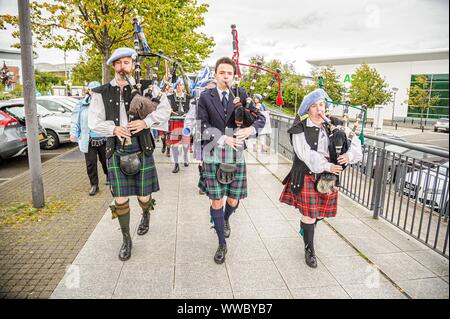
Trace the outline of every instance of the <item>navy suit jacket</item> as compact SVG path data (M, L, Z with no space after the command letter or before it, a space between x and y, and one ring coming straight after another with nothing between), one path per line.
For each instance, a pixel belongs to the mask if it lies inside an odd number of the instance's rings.
M201 122L202 146L212 142L214 147L221 135L233 136L233 130L237 128L235 122L233 98L230 93L228 97L228 102L227 113L225 114L217 88L204 90L201 95L198 104L198 118ZM252 126L256 129L256 132L264 127L265 123L265 117L259 111L257 117ZM246 106L247 93L243 88L239 88L239 97L244 106ZM253 111L257 110L253 103L251 103L249 108Z

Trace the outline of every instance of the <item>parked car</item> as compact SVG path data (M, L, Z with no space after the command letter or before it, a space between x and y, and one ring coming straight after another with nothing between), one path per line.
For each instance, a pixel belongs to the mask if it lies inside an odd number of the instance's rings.
M54 149L58 147L61 143L65 143L70 142L69 135L70 137L70 126L71 118L67 116L56 113L51 112L39 104L36 104L38 116L39 116L42 127L44 127L47 133L47 140L43 148L46 149ZM24 106L23 102L14 102L14 101L4 105L4 109L9 113L19 117L25 118Z
M449 132L449 119L447 118L440 118L434 125L434 132L439 132L437 131L442 130L448 132Z
M371 167L371 177L374 177L374 173L376 164L376 153L374 152L374 148L383 148L386 143L370 139L365 139L365 142L363 146L363 157L364 161L360 161L360 168L365 175ZM391 134L382 133L377 135L377 136L390 139L396 141L406 142L406 140L399 136ZM389 145L385 148L392 147L399 147L394 145Z
M403 193L407 196L414 198L418 197L418 200L427 206L444 214L448 214L448 198L449 194L448 191L449 177L448 173L449 167L449 161L428 171L428 169L416 170L406 174L405 181L403 189Z
M384 149L388 152L385 161L385 168L386 174L385 178L387 183L395 182L400 173L400 168L406 169L402 172L405 174L414 170L423 169L429 167L433 168L446 162L446 158L433 155L429 153L419 151L396 145L387 145ZM365 175L369 168L372 168L371 173L371 177L373 178L375 174L376 164L376 153L370 152L366 149L366 159L361 165L362 171ZM424 147L438 149L448 151L444 148L427 144L419 144L415 143L414 145ZM395 168L391 168L393 162Z
M9 112L8 106L1 102L0 107L0 162L5 159L26 154L28 145L27 146L27 141L25 121L25 117L15 115ZM47 141L47 133L40 123L38 123L38 136L41 146L45 145Z
M36 103L39 104L49 111L55 113L61 114L70 117L74 107L79 101L70 97L60 96L41 96L36 98ZM24 102L23 98L12 99L11 101Z

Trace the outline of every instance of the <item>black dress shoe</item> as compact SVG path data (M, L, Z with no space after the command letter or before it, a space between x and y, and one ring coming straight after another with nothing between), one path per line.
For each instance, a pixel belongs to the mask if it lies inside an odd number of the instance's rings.
M308 266L312 268L317 268L317 260L314 251L313 252L310 248L306 248L305 251L305 261Z
M188 167L190 165L188 163L184 163L184 167Z
M175 164L175 166L173 170L172 169L172 173L178 173L179 171L179 164Z
M99 190L98 186L97 185L93 185L95 186L92 186L89 192L89 195L92 196L96 194Z
M162 148L162 153L164 154L166 151L166 145L164 144Z
M226 244L219 244L219 245L214 257L214 261L218 264L222 264L225 260L225 256L227 252L227 248Z
M229 220L224 220L224 234L225 238L229 238L230 236L231 230L229 222Z

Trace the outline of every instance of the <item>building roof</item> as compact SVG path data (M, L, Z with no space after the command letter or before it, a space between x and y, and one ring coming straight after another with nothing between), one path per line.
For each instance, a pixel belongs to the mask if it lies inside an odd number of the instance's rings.
M12 50L0 49L0 59L15 60L20 60L21 53L20 50Z
M444 48L442 49L435 49L416 51L403 52L387 54L370 55L360 56L350 56L316 59L308 59L305 61L314 66L337 65L349 65L367 63L384 63L403 62L418 61L441 60L449 60L449 48Z

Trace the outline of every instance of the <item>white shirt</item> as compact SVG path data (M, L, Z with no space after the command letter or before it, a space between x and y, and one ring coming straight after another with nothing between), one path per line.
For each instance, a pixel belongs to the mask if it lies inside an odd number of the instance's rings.
M319 135L317 151L312 150L306 140L304 133L294 134L293 135L292 139L294 150L299 159L304 162L313 173L321 173L325 171L331 172L331 167L333 164L328 161L326 157L330 157L328 150L329 142L325 129L314 124L308 117L306 125L309 127L316 127L317 130L320 130ZM356 163L362 159L362 153L361 142L356 134L352 139L351 144L347 153L349 157L349 164ZM346 127L346 133L348 134L350 129Z
M114 136L113 131L116 126L113 120L106 121L106 113L101 93L93 93L88 115L88 125L90 129L107 137L111 137ZM163 94L160 102L156 110L146 116L144 120L148 128L152 128L164 130L167 125L170 116L171 110L170 104L165 94ZM121 94L120 96L120 105L119 122L121 127L127 127L128 123L128 118L126 111L125 104ZM153 96L157 96L161 89L157 85L153 85ZM110 83L112 86L117 87L117 83L114 78ZM135 80L131 77L130 82L133 86L135 84ZM130 89L125 86L124 90Z

